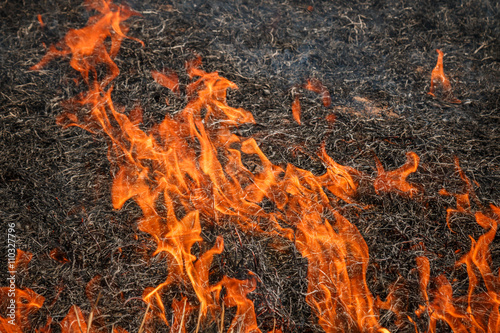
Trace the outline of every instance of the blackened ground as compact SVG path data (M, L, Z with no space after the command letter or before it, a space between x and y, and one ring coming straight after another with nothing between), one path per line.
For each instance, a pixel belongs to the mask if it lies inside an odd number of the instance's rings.
M408 179L422 187L424 194L414 201L395 194L376 196L370 186L361 187L358 200L373 207L363 212L347 206L343 212L358 228L369 246L371 260L367 280L374 295L384 299L390 286L398 280L406 289L408 312L424 331L427 318L417 319L413 312L423 301L418 290L415 256L426 255L430 259L432 277L445 272L458 294L467 292L466 270L454 270L454 262L470 248L469 234L476 239L483 232L471 218L457 217L451 223L457 234L446 228L445 209L455 205L454 199L436 194L443 187L454 193L465 190L454 167L455 155L469 178L480 185L474 189L483 204L500 204L499 50L500 8L498 2L486 0L454 1L145 1L128 2L144 16L133 18L130 35L144 40L145 47L127 39L116 61L122 72L115 85L114 102L129 107L140 103L145 110L145 127L182 108L184 102L153 82L149 71L171 68L179 72L182 82L188 82L183 70L184 61L201 54L205 70L218 71L241 88L229 94L229 104L251 110L259 125L241 128L238 134L254 137L275 165L290 163L319 174L325 170L315 153L323 141L333 159L375 177L375 154L389 170L404 164L406 151L415 151L421 158L420 168ZM19 272L19 287L28 287L47 298L43 309L33 317L33 328L44 322L47 313L59 322L74 303L89 312L91 305L84 288L98 274L102 291L100 311L107 326L118 325L136 333L145 309L138 299L145 287L154 286L163 281L167 273L162 260L149 257L155 246L145 234L137 233L134 223L142 213L131 201L121 211L113 211L110 201L111 172L106 156L106 140L78 129L63 130L55 124L55 117L62 111L61 102L79 92L72 79L78 76L63 58L53 62L39 73L27 70L42 58L47 46L60 40L70 28L83 28L89 15L79 1L42 1L3 1L0 5L0 200L1 240L6 239L6 223L15 221L19 248L35 254L28 272ZM285 332L320 332L317 321L305 301L307 264L291 244L283 244L284 251L277 251L263 239L237 234L235 230L207 230L204 236L212 245L218 233L224 234L225 252L214 260L214 275L247 278L249 270L257 274L262 281L250 297L254 300L261 330L267 331L275 324ZM444 69L451 80L455 96L463 101L460 105L449 104L428 95L431 71L437 60L436 47L445 52ZM321 80L332 93L332 106L323 108L319 95L299 88L309 76ZM295 123L290 112L294 93L302 94L302 127ZM381 311L381 323L393 331L414 331L409 323L397 329L392 313ZM70 261L65 265L50 259L49 251L58 247ZM493 267L497 273L500 262L500 241L492 246ZM41 14L46 27L42 28L37 20L37 14ZM325 119L332 114L337 118L333 123ZM7 269L1 269L2 281ZM162 102L169 97L169 107Z

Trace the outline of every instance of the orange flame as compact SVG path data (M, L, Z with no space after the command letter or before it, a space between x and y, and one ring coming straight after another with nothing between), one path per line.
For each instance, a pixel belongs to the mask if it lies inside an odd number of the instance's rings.
M481 212L476 213L476 222L488 231L476 241L471 237L471 250L456 263L457 266L462 265L466 266L469 280L468 297L454 297L451 284L443 274L439 276L433 281L437 288L427 295L427 286L429 282L429 262L426 257L418 260L425 265L419 264L421 290L427 305L423 306L416 312L419 316L426 312L430 318L429 327L429 332L436 332L437 322L441 320L447 323L454 332L496 332L500 326L500 277L493 274L491 267L491 257L489 247L495 237L500 219L500 208L492 205L490 217Z
M374 299L366 284L366 271L369 257L367 245L355 226L348 221L338 213L334 212L337 221L332 225L326 219L322 224L320 214L315 211L303 216L298 227L296 246L303 256L308 259L308 292L306 298L307 302L312 306L319 318L319 325L327 332L343 332L362 331L368 328L375 330L381 328L378 322L378 314L374 306Z
M11 275L10 282L10 286L0 288L0 302L2 309L6 309L6 318L0 316L0 327L4 326L5 332L20 332L30 330L30 325L29 316L39 310L45 301L44 297L27 288L25 289L20 289L15 287L15 276L13 281Z
M452 90L450 82L444 73L443 64L443 58L444 54L441 50L437 49L438 57L437 63L431 74L431 85L430 90L428 94L434 96L436 89L442 90L443 98L451 103L459 104L462 102L452 96Z
M161 73L157 71L152 71L151 73L154 80L161 85L169 89L173 92L177 94L179 93L179 84L178 75L173 71L168 69L163 71L166 73Z
M45 27L45 23L43 21L41 14L39 14L38 13L37 18L39 22L41 27L43 28Z
M69 260L67 257L66 253L65 253L59 248L55 248L49 252L51 253L49 254L52 259L60 263L64 264L69 262Z
M390 192L394 191L402 193L408 193L411 197L417 193L418 193L418 187L407 182L406 179L409 175L417 170L419 162L419 158L417 154L413 152L407 152L407 161L404 165L397 169L392 171L385 171L379 159L376 156L375 159L378 175L373 184L377 195L381 192Z
M9 267L9 272L15 272L27 269L28 265L32 259L33 255L32 253L23 251L17 248L16 253L16 257L15 261L13 265L9 262L8 269Z
M303 87L308 90L312 91L319 94L322 98L323 105L328 108L331 104L331 97L329 92L327 88L318 79L312 78L307 80L307 84Z
M186 87L189 101L185 109L173 118L169 116L147 133L139 128L140 112L137 108L129 117L119 111L112 102L111 89L103 89L118 73L110 58L101 59L103 47L91 47L71 43L72 63L87 81L92 62L82 62L79 56L90 52L96 59L109 64L110 72L101 85L95 80L89 84L89 92L72 100L73 104L90 107L91 114L81 117L70 110L58 118L58 122L67 126L78 126L89 131L102 130L111 140L110 159L119 168L112 187L112 205L119 210L128 199L135 200L144 213L137 226L156 240L157 246L154 256L165 252L169 270L166 282L144 290L143 298L149 308L143 321L152 330L152 318L157 317L168 323L162 297L164 290L174 284L193 290L199 304L192 304L182 297L182 312L179 301L173 301L174 315L173 326L184 331L186 323L185 316L198 308L197 331L208 316L213 320L221 310L220 295L225 288L224 305L238 308L230 328L245 332L259 332L252 302L247 297L257 286L256 279L242 280L226 277L214 285L209 284L209 269L214 257L223 251L223 239L219 237L212 248L197 257L190 253L194 244L205 242L201 236L202 225L233 223L247 233L259 232L296 241L297 248L309 261L309 294L306 299L316 312L320 324L327 332L348 331L352 328L379 327L373 299L365 280L368 258L367 246L358 230L331 207L339 199L352 203L357 186L352 177L357 171L332 161L323 147L320 156L328 170L323 176L314 176L311 172L289 165L285 170L271 163L253 139L242 140L230 131L240 124L256 122L250 112L229 106L226 101L227 89L238 89L234 83L218 75L201 70L201 57L186 63L188 75L195 80ZM99 44L110 34L108 12L104 10L88 27L77 31L83 36L97 24L107 27L89 38ZM328 106L331 101L328 91L319 81L310 79L307 88L322 94L324 106ZM261 171L251 173L242 162L243 155L255 155L261 160ZM176 77L153 72L154 80L174 91L178 85ZM75 323L83 325L76 317L82 317L75 306L65 322L68 330L76 329ZM279 211L266 213L259 204L265 198L274 202ZM333 226L320 216L327 211L333 213L336 219ZM55 53L50 51L35 68L45 65ZM292 228L282 228L280 222L296 228L295 237ZM166 207L166 213L160 213L159 206ZM119 43L110 52L116 54ZM112 14L122 19L129 16Z
M89 85L89 91L73 99L74 110L69 110L58 119L59 123L105 134L110 138L109 159L118 169L112 188L112 201L114 208L119 209L130 199L134 200L144 213L137 227L151 236L157 244L154 254L164 257L168 265L168 276L162 284L144 289L143 299L147 306L144 322L148 331L154 331L154 319L161 319L174 332L188 332L189 317L197 313L196 332L216 320L221 320L221 331L224 323L224 306L237 308L229 330L244 332L260 332L252 301L248 297L258 286L258 280L250 271L248 279L240 280L225 276L218 282L210 283L210 268L215 257L224 251L224 241L220 236L210 248L202 236L202 228L209 226L231 226L250 234L257 233L293 241L300 252L308 261L308 291L306 299L324 332L372 331L387 332L379 323L378 308L396 312L398 325L403 322L402 307L397 302L398 284L392 287L386 301L375 300L366 283L366 274L369 257L367 245L357 228L338 212L339 202L355 203L359 171L335 162L322 145L319 155L327 170L319 176L290 164L283 168L272 164L253 139L242 139L231 132L235 127L255 121L251 113L243 109L229 106L227 102L227 89L237 89L237 85L216 73L202 71L200 56L186 63L186 70L192 81L186 86L187 106L174 116L168 116L148 132L141 129L142 112L138 106L128 116L112 102L112 89L105 89L120 72L113 60L124 37L139 41L124 34L128 31L121 23L135 13L127 7L104 2L91 2L100 14L91 18L85 29L71 30L59 46L61 50L52 47L42 61L31 69L39 69L56 56L72 55L71 64ZM429 316L429 330L435 333L438 321L444 321L455 331L494 331L500 324L499 278L492 273L490 249L498 228L500 209L491 205L491 212L475 212L476 222L487 231L477 241L473 239L470 251L457 262L457 266L465 265L469 279L467 296L454 297L451 284L444 275L431 279L430 261L425 257L418 257L416 261L423 302L415 314ZM378 174L373 183L376 193L395 192L413 197L419 192L417 186L408 182L407 177L418 169L419 158L415 152L408 152L406 164L394 170L386 172L379 159L375 159ZM443 53L438 50L438 63L432 74L430 95L440 87L449 101L459 103L451 94L451 86L443 71ZM73 306L63 322L65 333L88 328L80 308ZM461 177L468 185L468 193L452 194L457 200L457 209L448 211L447 222L451 211L472 213L469 198L475 199L470 181L460 172ZM152 71L155 82L179 94L179 80L176 73L166 69L163 73ZM304 87L321 95L324 107L331 105L331 98L327 88L318 80L310 79ZM181 289L181 295L169 304L164 304L165 291L175 285ZM243 160L251 155L261 161L257 171L249 171ZM108 75L100 81L94 68L99 63L108 65ZM300 101L297 95L291 107L294 118L300 125ZM260 206L266 198L277 207L274 212L267 212ZM197 256L191 253L196 243L203 249ZM90 113L82 116L81 107L90 108ZM172 310L172 320L165 315L169 306ZM111 45L108 49L105 42L109 37ZM94 73L94 79L89 81L89 72ZM434 287L428 290L432 280ZM443 189L442 194L451 195Z
M221 287L225 287L226 291L226 295L224 299L225 304L230 307L237 307L236 314L232 322L228 331L229 332L233 331L247 333L252 333L262 332L258 329L253 302L247 298L247 295L256 288L256 283L255 278L248 280L241 280L225 277L212 289L216 292L218 298L221 291Z
M101 13L90 18L86 27L77 30L71 29L57 46L51 45L48 52L39 63L29 68L32 70L39 70L54 58L72 54L70 64L73 68L81 73L86 82L89 80L88 75L90 71L94 72L96 79L95 66L100 63L108 65L111 73L102 82L104 87L113 80L119 74L119 70L116 64L112 60L117 54L123 39L128 38L136 41L144 45L143 42L135 38L126 36L128 28L120 23L135 15L140 15L124 5L116 5L106 0L87 0L90 9L95 9ZM105 42L108 37L111 39L111 44L108 50Z
M60 324L62 333L77 333L90 332L95 332L95 330L91 328L89 330L87 327L87 323L84 315L79 307L75 305L73 305L66 316Z
M447 208L447 213L446 218L447 226L451 232L456 232L452 230L450 223L452 215L458 213L467 214L471 214L471 208L470 197L474 200L479 207L482 207L474 191L474 188L469 178L468 178L460 167L458 158L455 158L455 167L465 185L465 193L450 193L445 189L441 189L439 192L440 195L447 196L451 196L455 197L456 201L456 208Z
M299 96L296 96L293 103L292 104L292 112L294 120L300 125L301 123L301 107L300 103Z

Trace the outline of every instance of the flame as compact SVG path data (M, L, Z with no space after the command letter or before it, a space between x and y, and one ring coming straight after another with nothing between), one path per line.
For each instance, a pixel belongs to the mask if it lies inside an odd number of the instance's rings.
M455 266L466 265L469 283L467 296L454 297L452 286L443 274L434 279L435 289L428 293L427 289L430 279L430 267L429 260L424 257L417 258L420 276L420 287L426 305L421 305L415 313L419 316L425 313L430 317L429 332L436 332L437 321L445 321L454 332L496 332L500 326L500 276L495 276L491 269L491 257L489 247L495 237L500 219L500 208L491 205L491 211L488 216L482 212L475 213L477 223L488 231L476 241L471 237L471 250L457 262Z
M438 58L437 63L431 74L431 83L430 90L428 94L434 96L437 89L442 91L443 96L445 100L449 101L451 103L460 104L461 101L453 97L452 90L450 82L444 73L443 64L443 57L444 55L442 51L438 49L435 50L438 54Z
M65 318L60 323L62 333L78 333L95 332L95 330L87 327L87 324L84 316L81 310L77 305L73 305L68 312Z
M319 318L319 325L327 332L343 332L362 331L368 328L375 330L381 328L378 322L378 315L374 305L374 299L366 284L366 271L369 257L367 245L355 226L338 213L334 212L336 220L332 226L326 219L322 224L320 214L315 211L303 216L298 227L296 246L303 256L308 259L308 289L306 300L313 308Z
M6 308L6 317L0 317L0 326L4 328L5 332L21 332L29 330L30 328L29 316L39 310L45 301L43 296L39 295L29 288L24 289L16 288L12 283L9 287L0 287L0 297L2 309Z
M70 66L79 71L86 82L89 82L88 72L93 72L97 80L97 75L95 71L95 66L102 63L108 65L110 70L109 75L101 82L105 86L119 75L119 70L116 64L112 60L117 54L123 39L128 38L136 41L144 45L143 42L135 38L126 36L128 28L121 23L134 15L140 15L124 5L116 5L106 0L87 0L88 8L97 10L101 13L91 17L88 22L87 26L81 29L71 29L57 46L51 45L48 52L39 63L29 68L32 70L39 70L53 59L71 54ZM108 50L106 43L106 38L110 38L111 44Z
M250 333L262 332L257 327L256 315L255 315L253 302L247 298L247 295L256 288L256 281L254 277L248 280L241 280L225 277L212 289L216 292L218 298L221 292L222 287L225 287L226 295L224 298L224 303L229 307L237 307L236 314L229 328L228 332L237 331L235 332Z
M37 18L39 22L41 27L43 28L45 27L45 23L43 21L41 14L39 14L38 13Z
M312 78L308 79L306 84L304 87L305 89L318 93L322 98L323 105L328 108L331 104L331 97L329 92L327 88L318 79Z
M465 187L465 193L450 193L445 189L441 189L439 192L440 195L447 196L451 196L455 197L456 201L456 208L447 208L447 213L446 218L447 226L450 231L454 232L451 227L450 223L453 215L459 213L472 215L470 199L471 197L479 207L483 207L480 202L475 193L472 183L460 167L458 158L455 158L455 167L461 179L464 183Z
M419 158L417 154L413 152L407 152L407 161L404 165L397 169L392 171L385 171L379 159L376 156L375 159L378 175L373 184L377 195L381 192L391 192L393 191L401 193L407 193L411 197L419 192L417 187L407 182L406 179L409 175L417 170L419 162Z
M65 253L59 248L54 248L54 249L50 251L49 256L54 260L62 264L68 263L69 261L69 259L67 257L66 253Z
M319 154L327 169L325 175L315 176L310 172L288 164L285 170L272 164L260 149L254 139L243 140L231 133L231 129L245 123L256 123L250 112L229 106L226 101L227 89L238 89L235 84L214 72L208 73L200 69L201 57L186 63L186 70L193 82L187 85L188 105L173 117L168 116L148 132L140 130L141 111L136 107L129 117L114 106L111 95L113 88L104 89L119 73L111 58L117 53L121 40L126 37L120 28L120 22L135 13L123 7L104 2L102 7L94 7L102 13L92 18L86 28L70 31L64 39L69 50L51 51L32 69L39 69L56 55L72 54L71 64L89 85L89 91L69 101L72 109L58 118L58 123L67 126L77 126L93 132L104 132L111 140L109 156L118 169L112 188L113 208L120 209L127 200L132 199L142 208L143 216L138 223L138 229L149 234L157 243L156 255L164 254L168 265L168 276L164 283L144 290L143 299L147 306L144 322L147 331L154 330L153 318L159 318L169 326L162 294L174 284L196 295L195 303L182 296L181 300L174 300L172 304L174 319L171 327L183 331L190 313L198 311L197 330L217 318L222 306L236 307L236 315L229 328L243 332L259 332L253 304L247 297L258 285L250 271L250 279L240 280L226 276L213 286L209 284L210 267L214 257L223 252L224 244L222 237L218 237L212 248L198 256L191 254L193 245L205 243L201 233L203 225L224 225L230 222L245 232L266 234L295 241L298 249L309 262L307 302L313 307L319 319L319 325L327 332L349 331L353 328L380 328L373 298L366 284L365 277L369 257L366 244L356 227L339 214L333 206L341 199L353 203L357 185L352 176L358 174L356 170L340 165L328 156L324 147ZM63 322L68 332L86 325L78 307L73 307ZM174 92L178 91L177 74L152 72L153 79ZM99 61L108 64L110 72L102 82L88 80L88 74ZM321 93L325 107L331 104L329 92L318 80L311 79L305 88ZM241 161L245 155L256 155L261 161L261 170L252 174ZM279 208L276 212L266 213L259 204L266 197ZM112 48L108 52L102 43L111 35ZM333 224L321 216L327 211L335 217ZM90 113L82 116L78 109L82 106L89 107ZM165 213L157 207L166 207Z
M220 236L210 245L202 236L203 228L231 227L249 234L258 234L294 242L297 249L308 262L308 289L306 300L318 319L318 323L325 332L377 331L389 332L379 324L378 308L401 312L396 303L396 285L386 301L375 300L366 283L369 255L367 245L358 229L339 212L340 203L356 203L357 181L363 173L334 161L322 146L318 154L326 169L324 174L318 176L290 164L283 168L271 163L255 140L237 136L231 132L241 124L256 123L250 111L228 105L227 90L239 87L216 72L208 73L201 69L201 56L187 62L185 68L191 82L186 86L187 106L173 116L166 115L163 121L148 130L141 129L142 111L138 106L129 112L113 103L111 84L120 71L112 59L117 55L122 41L127 38L143 43L138 39L126 36L127 28L122 22L137 13L127 7L102 0L87 3L100 13L90 18L86 27L70 31L57 47L53 45L33 70L41 69L55 57L71 55L70 65L80 73L89 90L67 102L67 111L57 119L63 127L76 126L91 132L104 134L109 140L109 160L117 170L112 187L112 205L119 210L129 200L134 200L143 212L137 226L157 243L153 255L165 260L168 271L167 279L158 285L145 288L142 296L146 309L140 331L151 332L156 330L155 321L160 320L170 327L171 332L193 331L191 316L197 318L195 332L202 331L215 321L220 321L220 331L224 329L224 307L237 307L228 331L259 332L253 303L249 297L261 282L250 270L243 281L226 275L217 282L211 281L211 267L215 257L224 252L224 239ZM471 245L471 251L456 264L466 266L470 278L467 298L454 298L450 284L442 274L434 280L435 290L427 291L430 280L430 262L425 256L417 258L421 292L425 303L417 310L417 315L427 314L430 318L429 330L435 331L436 321L443 320L458 331L473 326L485 330L499 324L498 278L493 275L489 265L489 246L495 237L500 211L492 206L492 214L476 213L476 221L488 231ZM414 197L420 190L405 179L418 168L419 158L415 152L408 152L406 164L395 170L385 171L379 159L375 159L378 175L373 184L376 193L396 192ZM87 320L78 306L74 305L61 323L62 333L99 331L92 324L92 311ZM150 72L154 81L180 95L178 74L170 70ZM310 78L304 88L320 94L325 107L331 106L331 98L327 88L318 80ZM442 52L435 70L446 92L450 90L448 81L442 72ZM257 158L261 162L257 171L250 171L243 162L249 156ZM293 118L300 124L300 103L297 96L292 106ZM97 303L93 290L99 286L97 277L90 282L86 293ZM167 291L174 286L181 291L170 304L166 303ZM100 78L95 67L98 63L107 65L106 77ZM269 213L261 207L264 200L272 202L277 209ZM198 256L192 253L196 243L200 249ZM486 293L479 290L480 280L485 285ZM43 302L33 303L32 308L39 308ZM167 308L171 308L172 318L167 318ZM436 85L433 71L432 95ZM112 333L125 332L117 327Z
M33 257L33 254L29 252L22 251L21 249L17 249L16 252L16 258L13 266L12 267L9 262L9 270L11 272L15 272L23 270L27 270L28 265L31 261Z
M301 123L301 107L300 103L299 96L295 96L294 102L292 104L292 112L294 120L300 125Z
M177 94L179 93L179 83L178 76L174 71L167 69L163 71L166 73L161 73L157 71L152 71L151 73L154 80L161 85L169 89L173 92Z

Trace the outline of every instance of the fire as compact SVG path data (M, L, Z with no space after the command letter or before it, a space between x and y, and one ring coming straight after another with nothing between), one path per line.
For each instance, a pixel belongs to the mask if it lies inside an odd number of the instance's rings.
M1 308L6 310L7 318L0 317L0 326L5 330L2 332L11 332L15 333L19 332L28 331L31 327L29 319L30 315L38 311L42 306L45 300L43 296L39 295L29 288L23 289L8 287L1 287L0 292Z
M45 23L43 21L42 16L43 15L39 14L38 13L37 18L39 22L41 27L43 28L45 27Z
M300 125L301 123L301 108L299 96L296 96L292 104L292 112L294 120Z
M417 154L413 152L409 152L407 155L407 162L401 167L392 171L385 171L382 164L378 158L375 159L378 175L374 182L374 188L377 193L395 191L401 193L406 193L410 195L410 197L418 193L418 187L407 182L406 179L409 175L417 170L419 162L419 158Z
M167 324L182 328L191 312L198 311L196 329L215 320L223 307L237 307L236 314L230 328L243 332L259 332L252 302L246 296L255 289L257 282L250 271L247 281L226 277L214 285L209 284L210 266L214 256L223 252L224 242L219 237L213 247L198 257L190 253L194 244L204 242L201 233L202 225L234 223L242 231L263 233L296 241L297 247L310 263L308 303L317 311L320 325L327 331L348 331L353 327L378 327L372 296L365 281L368 258L367 247L357 229L338 213L333 206L337 198L351 202L357 187L351 175L357 172L333 161L323 148L321 155L328 171L320 177L290 165L284 170L270 162L252 138L244 140L231 133L231 129L242 124L255 122L250 112L227 105L226 89L237 89L236 85L215 73L208 73L200 69L201 57L187 63L186 70L194 81L187 86L188 106L174 117L168 116L148 133L138 128L139 111L135 111L133 119L118 111L112 102L111 89L103 89L118 73L116 66L109 63L109 57L102 57L104 39L109 36L111 17L122 18L120 6L110 14L105 10L86 28L69 32L65 40L73 55L71 63L89 84L89 92L72 101L75 105L87 105L92 113L82 119L69 111L57 120L66 126L79 126L88 130L99 128L111 138L110 157L119 169L113 184L112 195L113 206L119 210L128 199L134 199L145 214L138 224L139 230L146 232L158 243L154 255L165 254L169 269L165 283L146 289L143 298L149 310L145 315L144 329L154 331L154 318L158 317ZM174 315L182 317L169 324L162 297L163 291L175 284L188 287L198 296L196 304L185 298L173 302ZM91 62L82 62L80 55L89 54L97 61L107 62L110 72L101 83L88 81ZM176 73L164 74L152 71L153 80L175 92L179 87ZM243 155L257 155L261 162L263 171L253 174L242 164ZM96 24L106 28L88 38L94 44L68 43L74 34L85 35L94 29ZM307 88L322 94L325 107L330 103L328 90L318 80L309 80ZM73 308L64 322L70 332L82 317L77 308ZM267 214L258 204L265 198L274 202L280 211ZM329 211L336 217L333 226L321 217L321 212ZM50 51L34 69L42 68L55 53ZM158 204L167 207L166 215L160 214L156 208ZM323 186L338 197L328 197ZM178 218L179 209L186 213ZM283 228L278 221L291 226ZM292 226L298 229L294 237ZM343 318L346 305L348 314ZM221 300L223 289L226 294Z
M71 54L70 66L81 73L84 80L88 83L90 71L96 76L95 65L102 63L108 65L110 69L110 73L102 82L103 86L109 84L119 73L119 69L112 59L116 56L120 47L122 40L126 38L132 39L144 45L142 41L125 35L128 29L121 24L121 22L138 13L125 6L119 6L105 0L96 1L86 0L89 9L96 9L100 14L91 17L86 27L76 30L70 30L62 41L56 46L52 45L47 53L39 63L29 68L32 70L40 70L54 58L64 56ZM111 45L107 49L106 44L106 38L111 38Z
M471 331L496 332L500 326L500 314L499 310L500 304L500 276L495 276L491 269L491 257L489 247L495 237L500 219L500 208L492 205L488 216L482 212L475 213L477 223L487 231L476 241L471 236L471 250L457 262L457 266L464 265L466 266L469 281L468 296L454 297L452 287L445 275L441 274L434 281L435 289L428 293L427 289L430 278L429 260L424 257L418 258L421 282L420 286L426 305L421 305L417 313L418 317L425 313L430 317L429 332L436 332L436 325L438 321L445 321L454 332L467 332Z
M88 91L67 102L67 111L57 119L63 127L74 126L109 137L109 160L117 170L112 187L112 205L119 210L129 200L134 200L144 213L137 225L139 230L148 234L157 243L153 255L165 260L169 272L165 281L142 291L145 313L139 332L155 332L160 324L169 326L171 332L202 331L215 325L223 332L225 308L236 307L228 332L260 333L253 303L249 297L261 282L253 271L246 271L243 279L225 276L215 283L211 277L211 264L224 250L224 239L221 235L211 243L203 238L203 228L229 227L254 235L263 235L292 242L308 263L308 289L305 298L318 320L318 325L326 332L389 332L379 322L379 308L399 312L394 291L385 302L374 298L366 282L369 258L368 247L360 232L341 212L342 203L356 203L358 181L363 173L334 161L322 146L318 154L326 170L324 174L317 175L292 165L281 167L273 164L263 152L255 140L232 134L236 127L256 121L249 111L228 105L227 89L238 89L237 85L215 73L202 70L200 57L186 63L186 70L191 81L186 86L187 106L148 130L141 129L142 111L138 106L126 115L126 109L115 105L112 98L112 82L120 73L113 60L125 38L144 43L125 34L129 31L123 22L137 13L127 7L103 1L88 1L89 7L98 11L83 29L71 30L57 46L51 46L47 54L31 69L40 70L56 57L71 55L70 63L88 86ZM431 332L435 330L436 321L443 320L459 331L468 324L480 328L499 327L499 282L490 269L488 248L496 234L500 210L492 205L490 214L476 213L476 220L487 232L472 244L470 252L456 264L466 266L469 277L469 292L465 299L454 299L450 284L443 275L435 279L436 290L429 291L430 265L426 257L417 257L417 268L420 275L420 288L424 302L416 315L429 315ZM379 159L375 160L378 175L372 183L376 193L395 192L412 197L421 191L415 185L406 181L407 177L418 170L419 156L409 151L406 163L395 170L386 171ZM100 331L93 321L99 297L90 296L94 307L88 317L74 304L60 324L63 333ZM151 71L152 80L180 96L179 76L173 70ZM325 107L332 105L328 89L318 80L310 78L304 88L320 94ZM449 93L449 82L442 72L442 52L431 83L431 94L440 79L445 91ZM37 298L26 289L23 295L30 296L25 312L42 306L44 297ZM257 171L248 170L244 162L249 156L261 161ZM297 96L292 105L293 118L300 124L300 102ZM261 206L266 199L277 208L270 213ZM173 300L168 300L167 291L174 287L180 291ZM50 255L63 264L67 259L56 251ZM98 64L108 65L103 78L96 68ZM197 243L200 250L197 256L192 253ZM487 291L478 291L481 280ZM113 333L126 332L120 328L113 328ZM480 307L487 307L488 313L481 312ZM402 323L404 317L398 313L398 321ZM88 289L97 286L96 278ZM468 304L464 311L458 303Z
M318 79L313 78L309 79L308 78L306 85L303 87L306 89L317 93L321 95L323 104L325 107L329 107L331 104L331 97L329 92L327 88Z
M444 54L441 50L437 49L438 57L437 63L431 74L431 85L430 90L428 94L434 96L436 90L441 90L442 93L445 100L449 101L451 103L460 104L461 102L460 100L453 97L451 85L449 80L444 73L443 64L443 58Z
M151 74L154 80L161 85L165 87L170 89L173 92L177 94L179 93L179 81L178 76L174 71L170 70L165 70L165 74L157 71L152 71Z
M439 192L440 195L447 196L451 196L455 197L456 201L456 208L447 208L446 222L449 229L454 232L451 227L450 223L453 215L458 213L467 214L471 214L471 206L470 199L472 198L480 208L482 206L474 192L473 184L460 167L459 162L457 158L455 158L455 166L458 173L465 186L465 193L450 193L445 189L441 189Z

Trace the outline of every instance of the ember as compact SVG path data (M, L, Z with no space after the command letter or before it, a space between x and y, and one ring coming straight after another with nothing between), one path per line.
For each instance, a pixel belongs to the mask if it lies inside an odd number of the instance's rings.
M58 124L40 138L44 145L56 145L71 166L53 176L57 164L41 162L46 157L22 158L47 171L47 176L35 178L57 184L29 200L20 196L33 218L18 224L19 213L4 214L19 236L15 261L6 271L13 282L0 289L0 326L4 332L120 333L135 332L378 332L415 331L496 332L500 326L500 275L496 239L500 215L497 186L491 180L500 180L496 146L491 142L480 157L470 156L470 139L440 114L436 101L425 97L425 75L418 80L418 93L397 92L403 97L417 99L441 125L431 129L416 110L406 111L386 92L353 88L327 75L298 71L285 90L263 84L246 96L252 71L233 73L231 60L222 63L209 51L212 43L200 43L208 48L200 53L176 42L165 48L166 31L192 38L194 23L173 20L190 6L138 4L138 9L106 0L86 0L84 8L92 13L85 27L67 30L67 34L34 62L26 76L39 83L59 72L59 83L47 86L51 93L50 123ZM338 31L349 29L348 44L370 43L367 16L338 15ZM438 64L433 71L429 94L458 105L443 69L443 53L438 50ZM284 14L287 20L299 15L326 16L326 4L316 3ZM278 47L280 14L263 31L270 34L269 46ZM378 112L365 112L363 118L344 111L363 100ZM42 31L50 31L52 16L43 12L33 17ZM9 168L1 177L16 185L22 171ZM466 113L475 103L463 103L446 117ZM51 206L40 212L38 200L50 200ZM232 5L213 6L214 12L232 10ZM157 59L162 49L179 56ZM290 107L297 125L288 127ZM456 147L445 130L456 131ZM208 15L204 4L197 14ZM484 143L498 139L493 133ZM210 19L203 31L214 26ZM58 72L68 61L70 67Z

